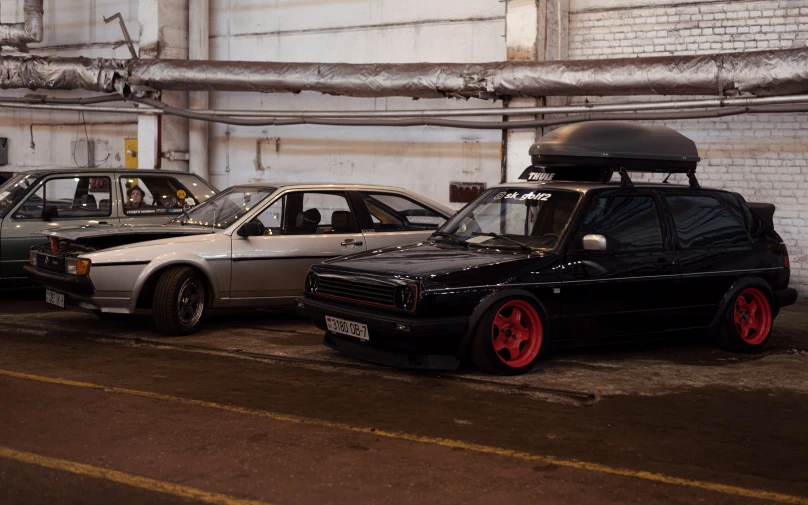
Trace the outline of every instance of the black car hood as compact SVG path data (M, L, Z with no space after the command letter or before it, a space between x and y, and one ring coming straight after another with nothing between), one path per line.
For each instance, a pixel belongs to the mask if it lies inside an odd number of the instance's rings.
M482 268L507 271L519 271L519 263L535 262L537 258L541 257L541 253L528 254L522 251L506 248L498 249L472 246L468 247L447 243L424 242L419 244L371 251L328 261L317 270L345 271L397 276L415 279L435 279L453 276L473 277Z

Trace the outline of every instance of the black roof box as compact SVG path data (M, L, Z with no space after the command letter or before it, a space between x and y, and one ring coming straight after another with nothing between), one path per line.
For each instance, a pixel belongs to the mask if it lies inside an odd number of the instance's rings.
M695 170L700 159L696 145L693 141L676 131L667 127L654 125L643 125L625 122L603 121L592 121L563 126L544 136L530 148L532 164L522 175L522 179L537 180L542 178L530 177L530 173L554 173L557 180L585 180L598 181L609 180L613 171L623 168L628 171L671 173L686 173Z

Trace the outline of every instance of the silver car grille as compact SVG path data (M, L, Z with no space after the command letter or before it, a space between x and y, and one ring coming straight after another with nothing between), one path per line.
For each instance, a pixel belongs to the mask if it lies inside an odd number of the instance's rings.
M381 284L370 281L366 281L321 275L318 280L317 293L322 295L342 298L367 303L382 305L391 307L395 307L395 292L397 286Z
M37 268L48 271L61 273L65 273L65 260L64 256L51 255L42 253L36 253L36 264Z

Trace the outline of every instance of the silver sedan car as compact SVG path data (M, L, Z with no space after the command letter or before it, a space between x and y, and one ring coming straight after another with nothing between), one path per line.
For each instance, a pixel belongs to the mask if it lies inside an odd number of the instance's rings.
M50 243L32 248L29 263L25 268L29 276L46 287L46 302L63 307L68 300L101 316L151 311L159 331L178 336L195 331L206 308L220 308L293 305L295 297L302 293L308 267L327 259L367 250L415 243L427 238L454 213L451 209L402 189L378 186L321 184L289 185L255 184L231 187L164 225L94 226L45 232Z

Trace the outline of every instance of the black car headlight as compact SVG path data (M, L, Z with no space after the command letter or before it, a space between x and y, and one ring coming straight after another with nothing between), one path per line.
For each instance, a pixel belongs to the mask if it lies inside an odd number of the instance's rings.
M396 305L399 309L410 310L415 310L418 298L418 288L416 284L410 284L405 286L401 286L396 289L395 300Z
M306 292L310 292L313 293L317 291L318 284L319 280L319 276L314 272L310 270L307 275L305 283L305 288Z

